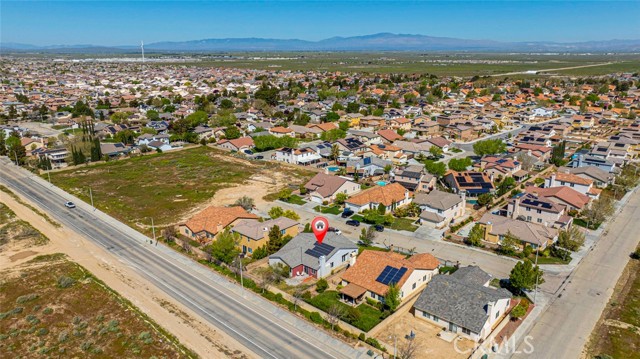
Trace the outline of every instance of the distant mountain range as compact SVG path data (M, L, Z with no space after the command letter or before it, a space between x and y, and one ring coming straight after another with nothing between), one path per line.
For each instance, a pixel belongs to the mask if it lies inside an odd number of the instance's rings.
M212 52L235 51L261 52L272 51L435 51L540 52L640 52L640 40L619 40L564 43L552 42L503 42L488 40L475 40L407 34L380 33L371 35L347 37L334 37L318 41L309 41L297 39L237 38L210 39L176 42L160 42L145 44L145 51L154 52ZM139 51L139 46L113 46L109 47L93 45L61 45L39 46L17 43L0 43L0 52L40 52L63 53L130 53Z

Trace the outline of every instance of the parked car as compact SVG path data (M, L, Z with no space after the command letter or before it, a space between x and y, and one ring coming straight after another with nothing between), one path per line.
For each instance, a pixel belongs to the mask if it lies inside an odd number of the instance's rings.
M329 227L328 231L331 232L336 233L334 234L340 235L342 234L341 230L333 227Z
M76 206L73 202L69 201L66 201L64 205L68 208L75 208Z
M258 155L254 157L254 159L259 160L265 159L264 158L264 156L260 155Z
M250 150L246 149L242 151L244 152L244 153L248 155L253 155L253 152Z
M358 227L360 226L360 222L357 220L352 220L354 219L346 221L346 224L351 226Z
M382 225L377 224L379 225L374 225L374 229L378 232L383 232L384 230L384 226Z
M341 216L343 218L347 218L354 214L354 211L348 208L345 208Z

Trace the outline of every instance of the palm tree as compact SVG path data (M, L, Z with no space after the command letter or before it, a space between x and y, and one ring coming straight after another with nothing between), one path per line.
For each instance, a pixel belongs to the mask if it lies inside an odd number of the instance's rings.
M336 165L337 165L337 160L340 154L340 150L338 145L337 144L333 144L331 148L331 156L334 160Z
M383 170L384 170L385 175L388 180L389 178L389 174L393 168L392 165L389 164L385 166Z

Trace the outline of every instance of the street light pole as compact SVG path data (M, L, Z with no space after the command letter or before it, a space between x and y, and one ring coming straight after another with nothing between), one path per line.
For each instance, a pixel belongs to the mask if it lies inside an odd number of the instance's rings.
M48 179L48 180L51 185L50 171L51 170L47 171Z
M241 284L241 286L244 290L243 279L243 274L242 263L243 253L240 253L238 256L239 260L240 276Z
M158 242L158 240L157 242L155 231L155 229L153 217L151 217L152 231L153 235L153 239L155 242L156 247Z
M92 190L90 186L89 189L90 195L91 205L93 209L93 211L95 211L94 200L93 202Z

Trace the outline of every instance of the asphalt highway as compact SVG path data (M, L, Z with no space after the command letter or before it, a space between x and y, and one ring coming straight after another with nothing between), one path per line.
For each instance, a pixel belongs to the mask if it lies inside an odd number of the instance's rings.
M261 358L358 358L366 356L362 351L358 351L248 290L244 290L226 278L205 268L165 246L150 244L149 238L65 192L2 158L0 162L0 183L35 203L53 219L106 249L122 263L134 269L149 282L197 314L205 321L223 331ZM67 201L73 201L77 207L70 210L63 205Z

